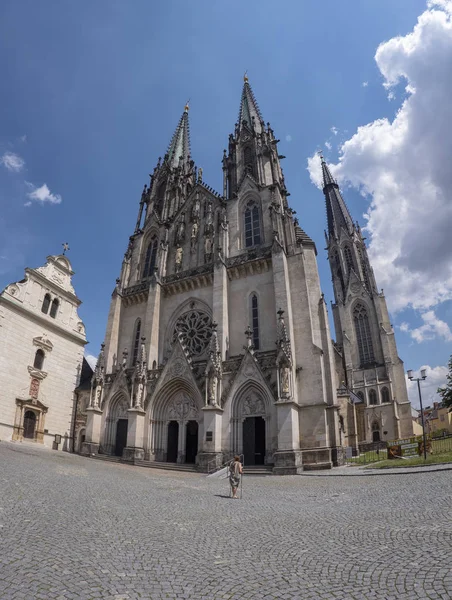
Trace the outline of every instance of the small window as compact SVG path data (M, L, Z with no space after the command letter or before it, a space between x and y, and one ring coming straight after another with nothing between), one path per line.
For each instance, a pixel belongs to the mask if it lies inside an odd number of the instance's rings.
M387 387L383 387L381 390L381 399L382 403L389 403L390 401L390 396L389 391Z
M43 368L45 355L43 350L39 348L36 352L33 365L36 369L42 370Z
M258 303L258 298L254 293L251 297L251 316L252 326L253 344L254 348L258 350L260 345L259 336L259 326Z
M50 311L50 315L52 318L56 318L59 306L59 301L55 298L52 302L51 308Z
M252 247L261 243L260 224L260 212L258 206L253 202L248 204L244 214L245 242L245 247Z
M369 392L369 404L372 405L376 405L377 403L377 395L375 390L373 389L372 388Z
M137 319L135 326L133 342L132 365L132 367L136 363L138 356L140 344L141 324L141 320Z
M362 391L358 391L356 395L364 402L364 393Z
M50 294L47 293L44 298L41 310L44 314L47 314L49 310L49 307L51 302L51 298Z
M158 243L158 239L154 236L148 246L146 251L144 267L143 272L143 278L149 277L153 275L156 264L157 257Z

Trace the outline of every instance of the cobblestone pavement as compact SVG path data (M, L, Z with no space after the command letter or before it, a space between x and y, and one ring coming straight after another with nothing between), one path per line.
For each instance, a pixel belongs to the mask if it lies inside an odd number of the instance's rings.
M0 444L0 600L57 599L207 599L400 600L452 598L452 522L451 518L452 472L415 473L411 476L349 477L246 477L241 501L228 498L227 482L191 473L172 473L110 463L4 442Z

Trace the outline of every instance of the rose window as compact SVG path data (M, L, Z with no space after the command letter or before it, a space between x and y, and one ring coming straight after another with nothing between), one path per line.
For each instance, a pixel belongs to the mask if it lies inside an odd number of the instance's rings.
M209 343L211 336L211 319L206 313L195 311L189 311L181 316L176 322L175 329L173 336L173 344L176 339L178 334L181 334L184 343L192 356L199 356L205 351Z

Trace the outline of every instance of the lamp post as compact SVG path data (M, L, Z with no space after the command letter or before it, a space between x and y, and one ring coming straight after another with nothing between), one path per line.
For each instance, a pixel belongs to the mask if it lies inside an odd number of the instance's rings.
M426 439L425 426L422 399L420 384L420 381L426 379L426 368L421 369L421 377L417 378L413 377L413 371L408 369L407 374L410 381L417 381L419 396L420 403L421 415L423 434L423 447L424 461L427 457L426 450Z

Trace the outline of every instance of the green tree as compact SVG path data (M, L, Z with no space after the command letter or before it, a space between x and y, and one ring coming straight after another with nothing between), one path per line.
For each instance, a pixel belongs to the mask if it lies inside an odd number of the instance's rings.
M452 354L448 363L449 372L447 376L447 381L446 385L442 388L438 388L437 392L441 397L446 407L450 407L450 412L452 412Z

